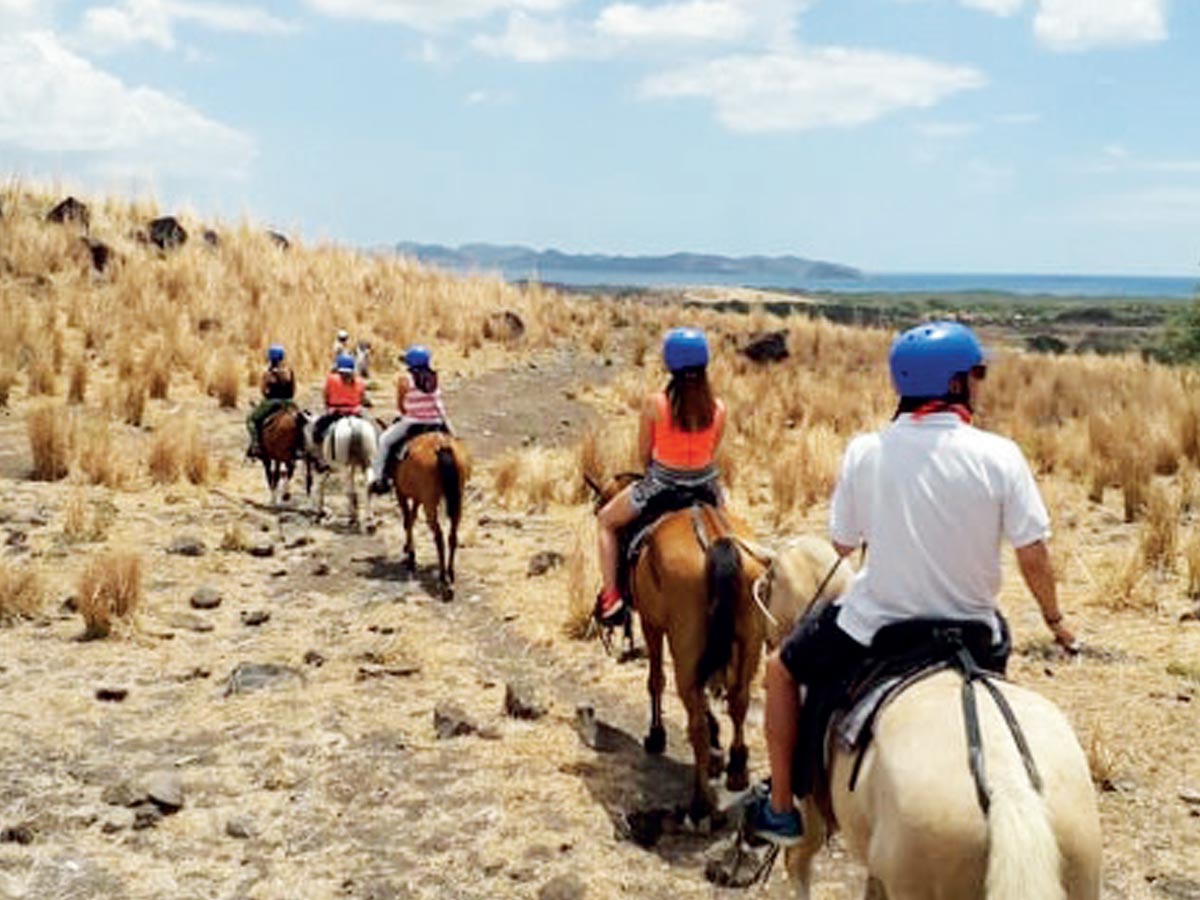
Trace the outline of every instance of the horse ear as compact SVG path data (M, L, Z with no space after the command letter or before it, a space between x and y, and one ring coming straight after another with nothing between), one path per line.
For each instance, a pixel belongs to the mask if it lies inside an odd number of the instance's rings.
M586 485L594 492L597 497L603 497L603 492L600 486L589 474L585 473L583 479Z
M388 429L389 425L385 420L379 417L375 417L375 422L378 426L380 430L386 431Z

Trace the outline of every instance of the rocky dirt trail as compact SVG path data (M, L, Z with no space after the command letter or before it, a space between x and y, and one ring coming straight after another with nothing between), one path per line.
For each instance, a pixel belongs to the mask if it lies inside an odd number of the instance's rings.
M491 494L488 466L507 449L571 439L592 416L576 393L610 371L602 359L549 354L519 367L447 385L452 414L475 452L478 469L468 495L456 600L444 604L429 593L434 547L423 525L416 534L420 572L411 580L398 564L403 537L391 502L376 504L383 525L374 536L360 535L344 526L345 498L330 490L332 519L318 525L302 512L267 512L259 471L238 467L220 490L168 493L161 503L146 493L118 494L109 543L136 546L145 559L147 599L139 629L125 638L79 644L80 619L67 611L4 631L0 683L0 898L307 898L715 896L703 873L705 858L724 837L679 828L672 811L687 800L689 771L680 708L668 698L669 754L653 759L640 750L647 714L644 659L620 664L593 642L565 638L566 576L553 554L567 555L573 526L559 514L503 508ZM0 484L0 515L31 557L73 573L83 550L56 534L67 492L8 478ZM233 459L242 446L235 413L220 416L221 452ZM530 558L549 553L549 571L530 576ZM854 896L837 878L818 897ZM20 454L6 436L16 469Z

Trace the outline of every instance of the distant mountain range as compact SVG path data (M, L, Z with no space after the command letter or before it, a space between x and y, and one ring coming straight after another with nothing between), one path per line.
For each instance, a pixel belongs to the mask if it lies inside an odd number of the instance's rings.
M643 276L672 275L693 277L698 280L716 276L724 281L732 279L767 280L777 283L795 280L826 280L859 279L864 273L852 267L790 255L733 257L682 252L658 256L631 256L592 254L567 254L553 249L540 251L524 246L475 243L454 248L433 244L401 242L394 247L398 253L438 267L459 271L500 272L511 278L537 277L546 272L551 278L558 273L585 273L594 276L611 273L615 276L639 275Z

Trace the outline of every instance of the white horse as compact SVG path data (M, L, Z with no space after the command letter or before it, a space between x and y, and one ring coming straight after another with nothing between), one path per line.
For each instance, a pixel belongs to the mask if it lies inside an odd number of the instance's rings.
M377 449L378 429L374 421L358 416L346 416L337 420L326 430L321 443L321 455L330 468L321 474L318 482L316 507L318 517L324 516L324 494L326 481L334 471L345 470L351 524L361 527L363 523L359 520L356 475L360 472L366 477ZM366 491L366 530L373 533L375 526L370 493ZM313 446L313 422L308 429L308 445Z
M1098 900L1100 889L1100 831L1096 800L1086 757L1065 717L1049 700L1028 689L997 680L1023 731L1044 785L1040 793L1033 788L1011 733L986 690L976 689L990 806L986 816L981 809L969 768L962 707L962 679L956 672L943 672L915 684L890 701L876 718L874 739L865 754L853 792L848 788L856 756L835 746L829 764L834 822L826 822L811 798L803 802L805 840L787 853L787 866L800 900L809 900L812 859L834 828L840 828L851 854L867 867L867 900ZM835 556L813 550L816 545L802 540L785 549L776 562L777 576L771 581L768 607L783 628L803 611Z

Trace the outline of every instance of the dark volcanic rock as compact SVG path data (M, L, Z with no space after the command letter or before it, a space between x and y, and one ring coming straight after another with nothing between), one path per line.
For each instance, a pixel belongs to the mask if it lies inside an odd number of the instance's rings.
M166 216L152 220L148 225L148 240L163 250L171 250L182 246L186 243L188 235L186 231L174 216Z
M520 682L511 682L506 685L504 704L504 710L507 715L514 718L529 720L539 719L547 713L547 708L531 684Z
M214 229L205 229L202 235L202 239L206 245L214 249L219 247L221 243L220 235Z
M440 703L434 711L434 725L437 738L442 739L473 734L478 732L479 728L476 722L467 716L465 712L455 705L448 703Z
M226 682L225 696L247 693L270 687L303 683L304 678L300 671L291 667L270 663L240 663L231 673Z
M264 610L252 610L241 612L241 620L244 625L251 627L259 626L270 620L271 616L269 612Z
M90 256L93 268L99 272L104 272L107 268L112 255L110 247L101 241L90 238L83 238L84 244L87 248Z
M177 772L163 770L151 773L146 779L144 783L146 794L152 802L165 812L174 812L182 808L184 804L184 796L182 780Z
M268 236L277 247L282 250L286 250L290 249L290 242L288 238L282 234L272 230L267 231Z
M68 197L55 206L47 215L47 221L59 223L76 223L81 225L86 229L90 227L90 212L88 206L72 196Z
M505 310L491 314L485 321L484 328L484 337L495 340L515 340L521 338L526 330L524 322L518 314L510 310Z
M780 330L771 332L766 332L753 336L741 350L744 355L753 361L758 363L781 362L790 356L787 345L787 330Z
M206 546L202 539L193 535L180 535L172 540L167 548L167 552L172 554L190 557L200 557L206 552Z
M564 555L556 551L539 551L530 559L527 570L527 577L541 576L552 569L561 566L565 561Z
M223 596L219 589L206 585L197 589L192 595L189 602L192 607L199 610L210 610L219 607L223 600Z

